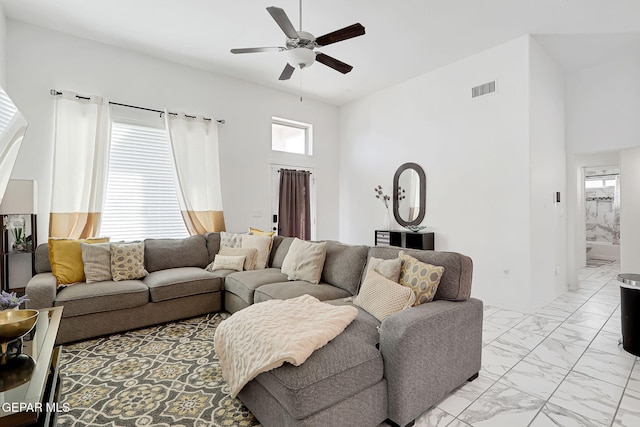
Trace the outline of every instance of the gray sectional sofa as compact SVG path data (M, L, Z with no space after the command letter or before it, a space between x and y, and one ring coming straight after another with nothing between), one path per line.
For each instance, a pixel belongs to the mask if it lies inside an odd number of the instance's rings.
M391 315L382 322L360 308L357 318L339 335L297 367L288 364L261 374L243 388L238 396L264 426L376 426L385 420L392 425L405 426L465 381L475 378L480 369L482 341L482 302L471 297L472 264L470 258L460 254L447 252L404 250L409 254L424 262L445 267L434 301ZM222 270L212 273L202 269L215 258L220 246L219 232L182 239L149 239L145 241L145 265L150 274L140 281L106 282L70 286L56 293L55 280L50 271L46 244L39 246L36 253L36 274L27 286L30 308L65 305L58 342L68 342L223 310L232 313L259 302L271 299L284 299L309 294L333 304L351 304L350 297L357 295L369 257L394 258L398 256L399 248L346 245L331 241L327 242L327 254L320 283L316 285L300 281L289 281L280 269L293 239L274 236L268 269L236 272Z

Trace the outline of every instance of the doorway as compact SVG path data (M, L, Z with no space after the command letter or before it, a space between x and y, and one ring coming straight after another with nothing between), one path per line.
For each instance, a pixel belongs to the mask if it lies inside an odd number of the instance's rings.
M280 206L280 177L281 169L303 171L309 174L309 186L307 194L309 201L309 210L310 234L307 239L312 240L316 240L316 190L314 169L310 167L282 164L270 163L271 173L271 228L278 235L282 235L281 231L279 214Z
M598 266L608 263L620 261L620 168L615 166L584 167L584 182L586 234L586 266Z

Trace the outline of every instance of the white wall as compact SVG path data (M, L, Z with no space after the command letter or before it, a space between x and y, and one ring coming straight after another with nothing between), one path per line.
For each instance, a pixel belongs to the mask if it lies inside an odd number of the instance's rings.
M2 5L0 3L0 86L6 89L6 27L6 19Z
M306 98L302 104L298 97L253 84L149 57L121 49L14 21L7 20L7 84L16 103L30 124L12 178L37 179L39 186L39 233L41 243L47 236L50 199L52 148L52 124L54 99L49 93L50 89L75 91L80 93L104 96L113 101L154 108L181 111L226 119L226 124L219 127L222 189L226 223L228 231L244 231L249 225L269 229L271 195L269 161L314 167L317 188L318 214L317 237L323 239L338 239L338 177L336 171L338 160L338 108ZM314 124L314 156L309 158L271 151L271 116L281 117ZM255 217L255 211L262 212L262 217Z
M635 149L623 150L621 153L620 171L621 169L620 198L625 203L621 203L620 211L621 221L620 236L621 240L620 253L620 266L621 272L628 273L640 273L640 221L637 220L640 218L640 147Z
M582 167L620 164L622 150L640 146L640 65L640 56L632 55L575 72L566 76L566 112L568 179L568 216L569 220L568 239L570 249L568 253L569 285L574 288L577 286L576 268L583 267L585 262L585 235ZM622 229L629 227L634 228L640 226L640 217L636 216L622 215L625 205L629 201L628 197L621 197L621 240L623 240ZM640 189L636 190L632 197L640 198ZM624 251L624 242L621 241L621 258ZM625 180L621 170L621 181Z
M567 267L566 167L565 150L565 105L564 100L565 86L563 72L532 37L530 43L530 74L529 78L530 92L530 162L531 246L531 285L529 299L531 307L539 307L549 302L566 289L567 285L566 273ZM561 192L560 203L555 203L555 192Z
M382 205L374 196L373 188L379 184L390 194L393 174L399 165L411 161L420 164L426 172L427 200L425 224L436 234L436 249L456 251L470 256L474 262L473 295L490 304L526 308L530 278L529 113L529 37L522 37L510 42L348 104L340 109L340 239L345 242L373 244L374 230L381 225L384 212ZM498 78L498 93L471 100L471 87Z

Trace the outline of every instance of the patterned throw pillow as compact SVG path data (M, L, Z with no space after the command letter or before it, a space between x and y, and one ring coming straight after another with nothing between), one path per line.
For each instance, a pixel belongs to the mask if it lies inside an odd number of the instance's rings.
M372 269L379 273L388 279L398 283L401 269L402 262L400 258L386 259L371 257L368 261L367 267L367 271L372 270Z
M144 242L136 242L122 243L112 243L110 247L111 255L111 271L114 281L133 280L145 277L148 273L144 267Z
M233 248L237 248L242 247L242 238L243 234L235 233L220 232L220 246L223 247L223 246Z
M416 297L414 305L415 306L432 301L436 293L439 283L444 272L444 267L424 263L400 250L399 257L402 261L399 283L412 289Z
M382 322L387 317L412 306L415 300L415 295L412 290L386 278L373 269L368 271L366 275L360 290L353 302L368 312Z

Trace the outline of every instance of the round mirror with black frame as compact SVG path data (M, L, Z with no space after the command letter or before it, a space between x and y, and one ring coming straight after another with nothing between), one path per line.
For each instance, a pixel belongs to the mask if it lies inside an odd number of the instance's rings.
M393 211L394 217L398 224L413 231L418 231L418 227L425 217L426 199L426 177L423 169L417 163L405 163L399 167L395 173L393 183Z

